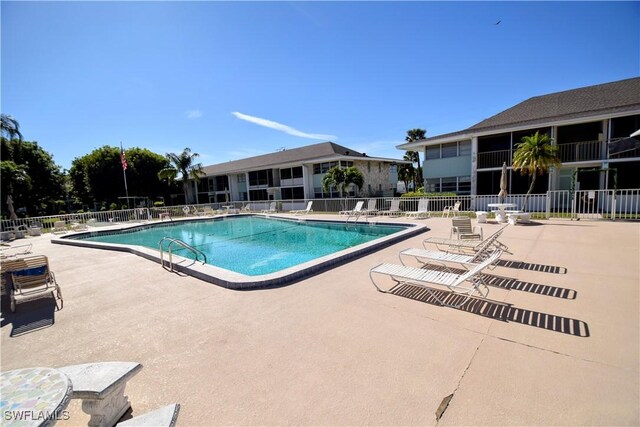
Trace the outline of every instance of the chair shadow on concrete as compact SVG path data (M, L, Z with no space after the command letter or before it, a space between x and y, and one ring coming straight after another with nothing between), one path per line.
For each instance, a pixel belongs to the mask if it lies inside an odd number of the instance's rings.
M55 316L56 306L54 298L42 298L24 302L18 305L15 313L11 313L8 302L9 298L3 296L2 300L2 320L0 327L4 327L9 324L13 325L10 336L15 337L53 326L55 322Z
M567 270L565 267L545 265L541 264L529 263L521 261L500 259L495 264L502 267L518 269L556 274L567 274Z
M523 281L518 279L483 273L482 275L487 285L499 288L519 291L533 293L546 296L564 299L576 299L578 292L572 289ZM426 264L425 267L432 270L440 270L453 272L457 274L463 274L466 270L453 267L446 267L436 264Z
M578 337L590 337L589 328L586 322L580 320L514 307L513 305L480 298L471 297L468 301L456 309L458 310L505 322L512 322ZM435 297L445 302L452 305L466 297L442 290L429 288L435 295L431 294L423 288L407 284L399 284L392 288L389 292L395 295L438 306L442 306Z

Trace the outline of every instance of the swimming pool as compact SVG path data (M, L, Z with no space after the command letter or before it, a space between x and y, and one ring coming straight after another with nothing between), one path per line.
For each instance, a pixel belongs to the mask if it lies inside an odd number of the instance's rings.
M107 249L128 250L151 259L159 257L159 243L164 237L178 239L203 252L209 265L202 266L192 263L184 271L214 283L237 288L269 286L285 284L378 249L383 246L423 231L409 224L375 224L309 220L297 220L249 215L238 215L204 220L177 221L170 223L159 223L142 225L114 231L96 231L63 237L54 242ZM188 259L194 259L194 253L174 246L173 253Z

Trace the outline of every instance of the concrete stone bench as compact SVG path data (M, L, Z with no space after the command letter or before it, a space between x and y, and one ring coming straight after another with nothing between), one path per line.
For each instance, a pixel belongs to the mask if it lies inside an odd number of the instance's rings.
M488 212L484 211L476 211L476 218L478 223L487 223L487 216Z
M530 213L526 212L518 211L506 211L509 224L514 225L516 225L517 222L528 223L530 222Z
M68 366L57 369L63 372L70 378L73 388L72 399L82 399L82 408L84 412L90 415L89 427L112 427L131 406L128 397L124 395L124 390L128 380L138 373L142 368L141 364L133 362L103 362Z
M117 424L117 427L171 427L175 426L180 409L180 405L176 403L177 404L168 405L148 413L137 416Z

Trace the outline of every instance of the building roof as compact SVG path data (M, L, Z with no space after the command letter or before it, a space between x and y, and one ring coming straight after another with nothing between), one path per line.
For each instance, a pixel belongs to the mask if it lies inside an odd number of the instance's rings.
M429 141L463 135L517 127L535 126L567 120L627 112L640 110L640 77L564 91L530 98L474 125L464 130L427 138L421 142ZM405 149L408 144L404 144L397 147Z
M332 142L323 142L297 148L280 151L263 155L251 157L203 167L205 174L210 176L245 171L264 169L280 165L296 163L306 163L315 160L340 157L358 159L366 158L369 159L403 162L402 160L390 159L385 159L369 156L364 153L359 152Z

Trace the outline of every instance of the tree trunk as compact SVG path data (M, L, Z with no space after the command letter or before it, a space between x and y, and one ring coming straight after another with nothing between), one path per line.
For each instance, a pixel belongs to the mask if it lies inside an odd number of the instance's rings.
M527 210L528 199L534 188L537 174L535 171L532 176L532 181L527 193L526 192L525 199L523 204L523 208L522 210L526 212Z
M185 180L185 182L183 182L183 190L185 198L185 205L188 204L189 204L188 195L188 181Z

